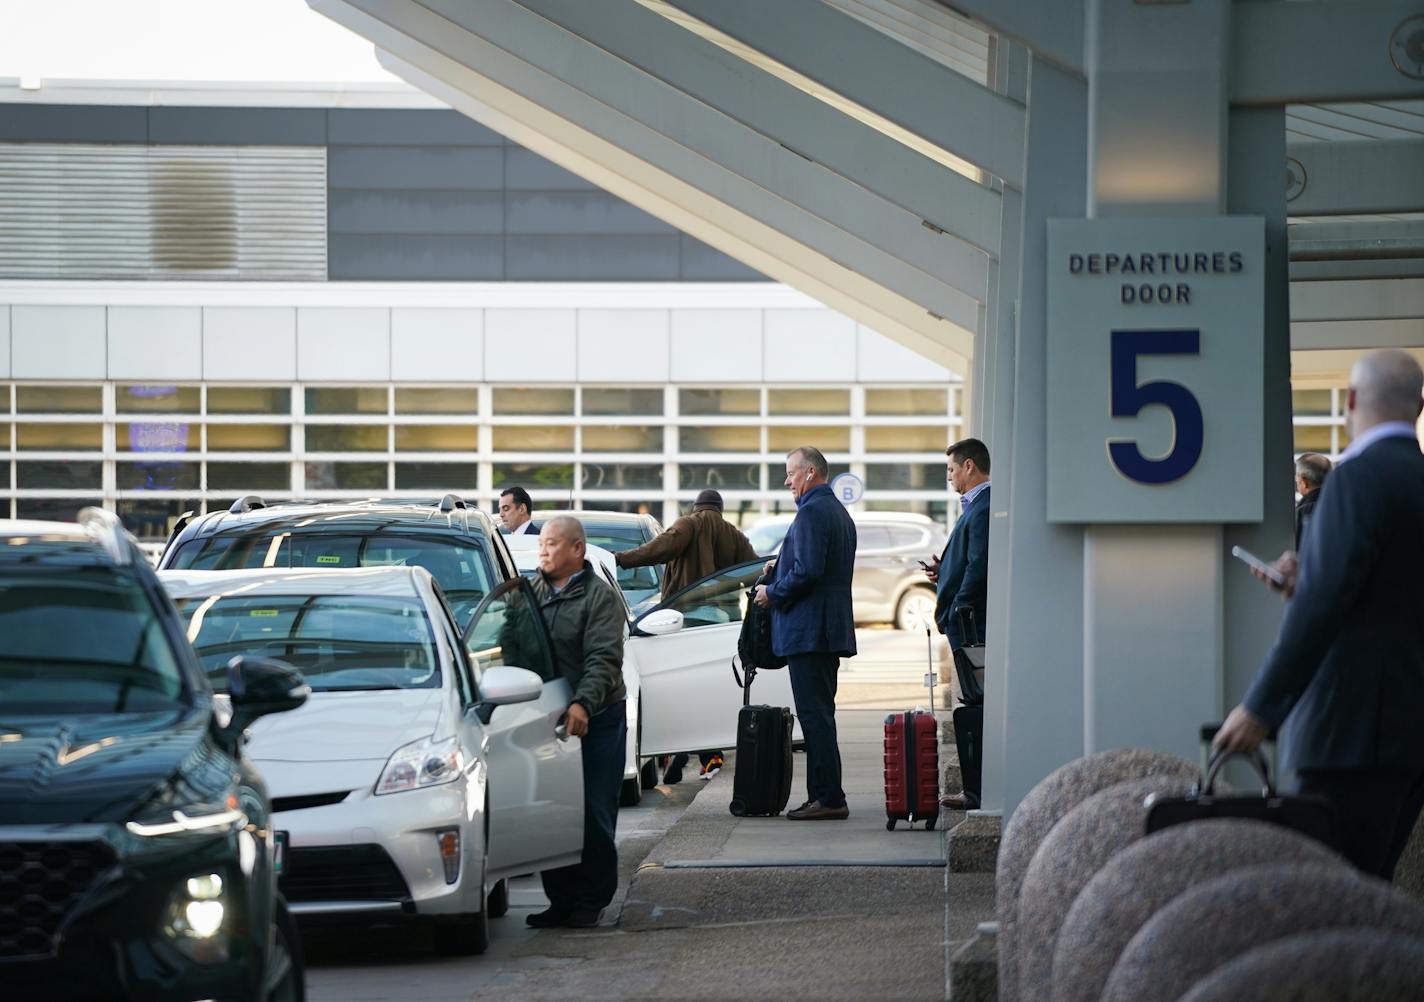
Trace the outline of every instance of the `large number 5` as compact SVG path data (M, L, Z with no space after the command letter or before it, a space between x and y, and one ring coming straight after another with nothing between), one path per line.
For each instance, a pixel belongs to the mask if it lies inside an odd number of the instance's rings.
M1165 406L1173 414L1174 438L1170 452L1158 459L1145 458L1134 440L1111 440L1108 444L1110 458L1118 470L1131 480L1146 484L1170 483L1187 475L1199 460L1203 446L1203 417L1199 403L1189 389L1177 383L1155 379L1138 385L1136 360L1143 355L1200 355L1200 330L1115 330L1111 332L1111 413L1113 417L1132 417L1153 404Z

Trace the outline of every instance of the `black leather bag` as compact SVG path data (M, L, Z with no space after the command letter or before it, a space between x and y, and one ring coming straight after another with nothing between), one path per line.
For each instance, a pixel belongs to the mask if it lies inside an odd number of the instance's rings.
M748 592L737 648L738 659L744 671L752 672L756 670L774 670L786 667L787 660L776 655L772 646L771 611L756 604L753 599L756 587L765 583L764 575L759 577ZM736 668L735 661L733 667L735 674Z
M1337 846L1333 808L1322 797L1284 796L1277 793L1269 777L1269 770L1264 756L1258 751L1246 757L1252 764L1262 780L1263 788L1259 795L1215 794L1215 783L1221 768L1235 753L1213 754L1204 781L1186 796L1164 796L1153 794L1147 798L1146 832L1150 834L1174 825L1210 818L1236 818L1277 824L1314 838L1332 847Z
M960 630L961 648L953 652L953 660L960 687L961 701L967 706L982 706L984 698L985 646L979 634L973 608L961 606L953 611Z

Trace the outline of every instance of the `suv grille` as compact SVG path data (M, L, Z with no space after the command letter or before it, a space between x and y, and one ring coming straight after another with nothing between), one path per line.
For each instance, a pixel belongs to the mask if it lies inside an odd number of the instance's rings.
M103 842L0 842L0 958L42 957L54 954L58 946L58 933L66 917L85 894L115 861L112 850Z
M289 902L369 900L409 900L410 891L401 873L384 849L377 844L347 846L289 848L280 880L280 890Z

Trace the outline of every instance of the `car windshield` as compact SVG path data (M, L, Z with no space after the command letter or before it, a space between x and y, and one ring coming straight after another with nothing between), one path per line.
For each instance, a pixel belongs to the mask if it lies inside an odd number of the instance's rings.
M347 531L296 532L274 528L264 532L230 533L190 540L178 550L171 566L176 569L219 570L271 567L331 567L420 566L430 572L443 591L459 624L465 624L491 588L490 561L480 542L465 538L384 532L364 534Z
M433 631L422 604L416 599L353 595L268 595L235 594L185 598L177 602L181 613L189 622L188 634L216 691L226 691L226 664L236 655L277 658L298 668L313 691L336 691L437 688L441 679Z
M131 573L105 566L19 569L0 565L0 709L7 713L137 713L172 709L188 701L188 691L174 647L143 587Z
M660 595L662 569L660 564L636 568L619 568L617 577L619 585L630 607L636 607ZM641 525L631 524L626 526L614 526L590 524L585 523L584 527L588 543L616 553L633 549L646 542Z
M765 556L774 553L785 538L790 526L790 521L780 521L769 523L762 523L752 527L747 532L747 536L754 550L758 555Z

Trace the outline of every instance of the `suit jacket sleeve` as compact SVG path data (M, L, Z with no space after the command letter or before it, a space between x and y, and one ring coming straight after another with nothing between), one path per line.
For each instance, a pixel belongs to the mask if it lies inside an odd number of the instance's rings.
M1279 726L1309 686L1354 605L1374 565L1382 542L1379 526L1364 470L1344 465L1327 482L1313 513L1314 529L1305 535L1296 590L1289 603L1276 641L1243 701L1248 710L1271 726Z
M809 593L824 573L828 543L823 519L815 511L813 506L809 505L798 513L798 520L805 518L805 524L799 525L787 537L788 546L784 545L776 561L774 579L768 587L768 596L773 606L784 606Z
M678 519L662 533L638 547L614 554L616 565L622 569L660 564L679 557L693 542L695 529L692 519L687 515Z

